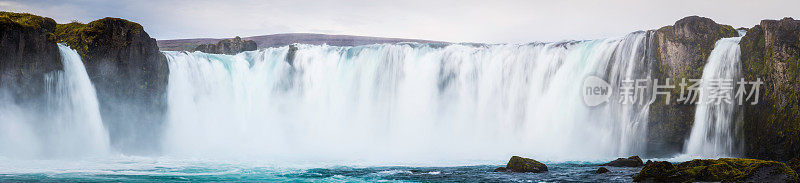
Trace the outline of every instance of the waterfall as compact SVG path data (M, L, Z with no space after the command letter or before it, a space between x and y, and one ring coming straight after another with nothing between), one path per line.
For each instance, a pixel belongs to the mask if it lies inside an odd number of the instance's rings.
M736 37L732 38L724 38L717 41L713 50L703 70L699 100L707 100L709 94L709 83L720 79L733 81L732 86L734 90L728 93L731 99L730 103L722 102L718 103L714 102L701 102L696 105L696 109L693 126L689 137L685 146L686 155L692 156L709 157L726 157L735 156L741 146L740 138L737 134L739 127L737 121L742 120L737 118L741 109L736 102L734 97L737 85L734 83L739 81L741 69L740 60L740 51L739 42L742 37Z
M581 98L581 84L588 75L606 78L614 85L624 78L649 76L649 66L644 62L650 42L648 32L634 32L623 38L516 45L418 44L414 43L384 44L349 47L299 45L291 65L287 61L288 47L271 48L232 55L209 54L198 52L163 52L169 60L168 110L164 133L163 147L166 154L201 156L246 156L307 159L311 157L323 159L374 160L466 159L505 158L510 154L530 155L545 159L596 159L644 153L647 118L647 105L623 105L613 102L594 107L585 106Z
M43 102L44 109L33 107L38 105L23 105L14 103L13 97L5 93L0 99L0 114L4 120L0 122L0 156L55 157L69 157L93 155L100 155L109 151L109 138L100 116L97 97L94 88L78 53L67 46L58 44L62 60L63 71L55 71L45 76L45 94Z

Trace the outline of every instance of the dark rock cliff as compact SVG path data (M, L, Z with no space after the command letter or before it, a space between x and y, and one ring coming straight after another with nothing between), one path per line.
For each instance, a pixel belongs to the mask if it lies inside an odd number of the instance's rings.
M717 40L727 37L735 37L739 34L732 26L719 24L708 18L692 16L678 20L673 26L666 26L654 31L655 58L655 71L652 76L662 84L666 78L671 78L671 83L677 87L671 91L670 105L664 104L665 96L661 95L650 107L649 112L648 137L648 156L662 156L681 152L685 141L688 136L692 126L695 108L693 104L686 104L675 102L680 94L680 87L676 84L681 82L681 78L692 79L700 79L702 75L702 69Z
M759 102L754 105L744 104L744 114L745 156L754 158L778 160L787 160L797 157L800 152L800 92L797 88L800 84L800 78L798 74L800 70L800 20L794 20L790 18L785 18L781 20L762 20L760 24L750 28L740 42L743 75L747 81L755 81L760 78L763 82L759 94Z
M255 41L249 40L242 40L238 35L236 38L230 39L221 40L215 44L204 44L200 45L190 51L200 51L205 53L224 54L236 54L245 51L252 51L257 49L257 45Z
M129 148L133 151L142 150L146 151L153 148L149 140L156 139L159 133L155 130L161 124L166 107L165 95L169 71L165 56L159 52L155 39L151 38L139 24L118 18L104 18L86 24L76 23L62 24L58 25L55 31L55 36L58 42L63 42L79 52L85 64L89 76L97 91L100 104L101 114L112 136L112 145Z
M44 75L50 72L63 69L58 48L52 38L52 33L56 27L56 22L52 19L29 14L14 13L6 12L0 12L0 84L1 88L9 90L0 92L8 92L15 97L16 101L29 101L39 99L43 93L44 87Z

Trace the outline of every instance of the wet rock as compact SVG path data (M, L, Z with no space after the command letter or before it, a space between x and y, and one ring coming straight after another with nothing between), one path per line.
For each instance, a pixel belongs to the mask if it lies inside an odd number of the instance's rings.
M499 167L495 169L494 168L493 172L506 172L509 170L504 167Z
M717 160L709 159L697 159L681 163L677 165L664 161L658 161L644 167L638 174L634 176L634 182L640 182L644 181L651 182L798 182L797 174L793 171L785 164L773 161L735 158L722 158Z
M759 78L763 83L760 88L757 104L745 103L743 107L743 133L745 156L761 159L788 161L800 153L800 112L800 92L797 88L800 83L800 20L795 20L791 18L786 18L779 20L763 20L757 25L749 29L740 42L742 69L742 75L746 81L755 81Z
M609 171L608 169L604 167L599 167L601 168L597 168L599 169L594 172L597 174L601 174L609 172Z
M628 158L619 158L603 165L603 166L622 167L637 167L644 166L644 164L642 160L637 156L632 156Z
M514 172L529 172L536 173L548 171L548 170L546 165L535 160L529 158L525 158L517 156L513 156L508 162L506 167L507 171Z
M645 166L648 165L652 164L654 162L652 160L648 160L645 164Z
M230 39L221 40L215 44L205 44L199 45L190 51L200 51L206 53L223 54L227 54L231 55L246 51L252 51L257 49L257 42L250 40L242 40L238 35L236 38Z
M294 44L290 45L289 45L286 57L285 56L285 61L291 66L293 66L294 61L296 53L298 49Z

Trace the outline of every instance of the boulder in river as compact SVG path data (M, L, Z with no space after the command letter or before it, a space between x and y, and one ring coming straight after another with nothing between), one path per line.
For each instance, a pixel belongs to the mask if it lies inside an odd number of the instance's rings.
M601 165L603 166L622 167L637 167L644 166L644 164L642 160L637 156L632 156L628 158L619 158L608 163Z
M597 174L601 174L609 172L609 171L608 169L604 167L599 167L601 168L597 168L599 169L594 172Z
M546 165L535 160L529 158L525 158L517 156L513 156L508 162L506 167L500 167L495 169L494 172L521 172L519 173L528 172L536 173L548 171L547 167Z

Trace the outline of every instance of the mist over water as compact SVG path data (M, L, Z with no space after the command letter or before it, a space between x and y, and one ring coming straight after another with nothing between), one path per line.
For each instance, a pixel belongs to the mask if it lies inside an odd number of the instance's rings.
M388 44L346 47L300 45L291 66L286 60L288 47L272 48L233 55L220 55L195 52L164 52L169 59L168 117L164 132L164 154L221 157L251 156L290 159L317 159L381 161L421 161L483 159L504 159L513 153L551 160L568 159L574 160L606 158L636 154L644 151L647 109L641 105L622 105L615 101L596 107L586 107L581 98L581 85L584 78L591 75L607 78L614 84L627 77L645 77L649 75L649 66L644 63L649 43L646 32L637 32L620 39L611 39L518 45L459 45Z
M232 55L209 54L198 52L162 52L167 56L170 72L167 93L166 122L156 126L151 144L161 147L157 154L175 157L261 159L265 160L367 162L372 164L458 162L478 160L504 160L510 155L521 155L549 161L594 160L645 154L649 101L621 105L619 93L613 93L609 101L593 108L582 102L583 79L592 75L603 78L613 87L619 87L624 80L649 78L652 73L652 36L645 32L634 32L622 38L548 43L486 45L401 43L350 47L299 45L293 59L288 59L289 47L271 48ZM113 154L129 154L123 142L115 144L107 127L124 128L120 124L105 122L100 118L97 95L77 52L59 44L64 69L45 75L46 94L42 100L18 102L8 92L0 91L0 112L4 119L0 124L0 156L38 158L82 157ZM695 124L686 146L686 154L693 156L735 156L739 147L736 132L736 107L699 104L697 108ZM739 77L738 38L725 38L718 42L704 70L703 77ZM127 138L122 134L116 134L117 138ZM648 89L643 98L650 98Z
M63 71L55 71L45 76L45 95L43 100L30 102L42 104L16 103L13 98L8 92L2 91L3 95L0 99L0 115L3 119L0 123L0 155L15 157L45 157L49 158L103 155L109 152L109 138L100 116L96 93L78 53L65 45L59 44L63 67Z

